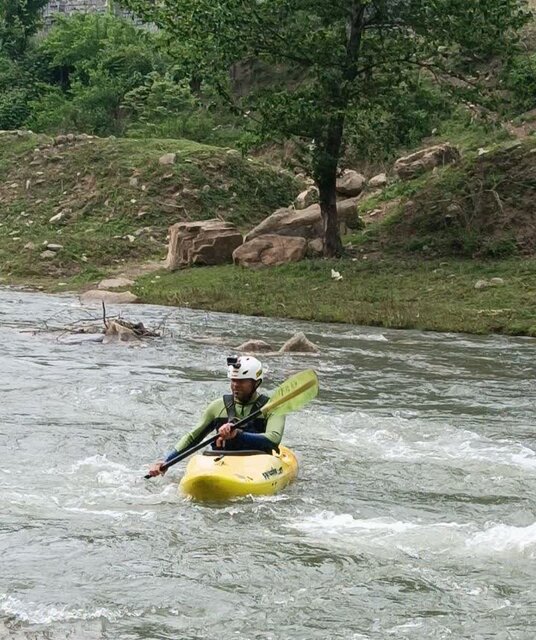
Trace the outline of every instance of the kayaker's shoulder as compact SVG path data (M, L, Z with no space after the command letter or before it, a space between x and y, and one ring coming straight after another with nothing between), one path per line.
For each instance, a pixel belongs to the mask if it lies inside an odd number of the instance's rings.
M225 404L223 396L218 398L214 399L207 407L207 411L213 413L213 414L217 414L221 413L221 411L225 410Z

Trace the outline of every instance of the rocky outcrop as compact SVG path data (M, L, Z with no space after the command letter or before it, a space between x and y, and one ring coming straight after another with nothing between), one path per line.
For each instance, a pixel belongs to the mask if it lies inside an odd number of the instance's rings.
M285 236L296 236L311 240L323 237L323 223L319 205L315 204L300 211L288 208L279 209L251 230L245 237L246 242L261 235L274 234ZM340 222L353 229L358 222L357 205L358 197L338 201L337 208Z
M363 190L366 184L366 178L361 174L353 170L347 170L337 179L336 186L337 192L344 196L351 197L358 196Z
M359 197L344 199L337 202L337 208L339 223L351 229L358 229L362 227L362 222L358 213L358 203L360 199Z
M291 352L310 353L316 353L320 351L317 346L309 340L308 340L303 332L297 332L294 336L284 343L280 350L281 353Z
M386 186L388 181L387 176L384 172L373 177L369 180L368 186L375 189L378 188L382 188Z
M309 186L307 189L299 194L294 202L294 206L296 210L301 210L305 209L318 202L319 194L317 186Z
M400 179L405 180L410 180L420 175L437 167L457 162L460 158L460 154L457 148L447 143L420 150L408 156L400 158L395 162L394 169Z
M168 270L173 270L194 265L215 265L233 262L233 252L242 244L243 240L241 233L230 223L215 219L206 221L192 222L182 222L171 226L169 230L169 238L168 251L165 266Z
M233 262L237 265L248 267L274 266L291 262L296 262L301 260L305 257L307 249L307 242L304 237L300 237L271 234L256 236L239 247L233 252Z
M322 235L322 221L319 205L313 205L303 210L297 211L293 209L285 208L279 209L265 219L248 233L245 237L245 241L248 242L257 237L269 234L275 234L283 236L296 236L304 238L315 238Z

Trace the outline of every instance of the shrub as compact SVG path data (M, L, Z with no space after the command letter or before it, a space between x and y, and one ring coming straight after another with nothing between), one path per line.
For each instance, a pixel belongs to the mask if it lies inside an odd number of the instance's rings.
M504 71L504 80L505 88L510 91L510 101L513 108L517 113L532 109L536 106L536 54L528 55L525 54L514 59L510 66Z
M29 97L28 91L23 87L14 87L16 88L4 90L0 94L0 129L16 129L23 125L27 118L30 112Z

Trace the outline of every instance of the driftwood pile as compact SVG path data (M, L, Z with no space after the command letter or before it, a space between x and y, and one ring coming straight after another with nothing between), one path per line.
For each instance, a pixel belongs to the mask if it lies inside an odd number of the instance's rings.
M139 340L143 338L152 337L160 337L160 333L147 329L142 322L134 323L129 322L122 319L113 319L109 320L105 320L105 325L103 343L106 343L118 340L123 342L135 340Z

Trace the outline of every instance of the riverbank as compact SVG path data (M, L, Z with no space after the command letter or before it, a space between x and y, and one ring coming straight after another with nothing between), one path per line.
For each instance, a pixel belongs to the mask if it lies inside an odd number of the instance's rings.
M244 233L276 208L292 201L300 182L285 171L226 150L185 141L99 139L85 136L52 138L24 132L0 135L0 194L3 204L0 226L0 284L16 284L52 292L92 289L105 277L123 275L135 281L131 289L143 302L252 315L435 331L536 336L536 259L533 254L532 187L534 141L506 146L481 157L469 152L463 163L408 182L396 182L382 193L363 200L360 209L366 228L344 238L349 254L342 260L313 259L269 269L249 270L231 266L195 268L171 273L159 269L167 250L166 235L168 227L178 220L220 217L235 223ZM488 182L479 190L494 196L469 212L475 182L482 171ZM332 271L341 272L341 279L332 278ZM471 257L449 255L455 250Z
M394 328L482 334L491 333L536 336L536 259L489 261L443 259L439 260L405 259L385 256L380 258L307 261L264 270L249 270L230 266L189 269L172 273L158 272L141 277L133 290L143 302L262 316L291 318L323 322L337 322ZM343 279L332 279L332 270L339 272Z

